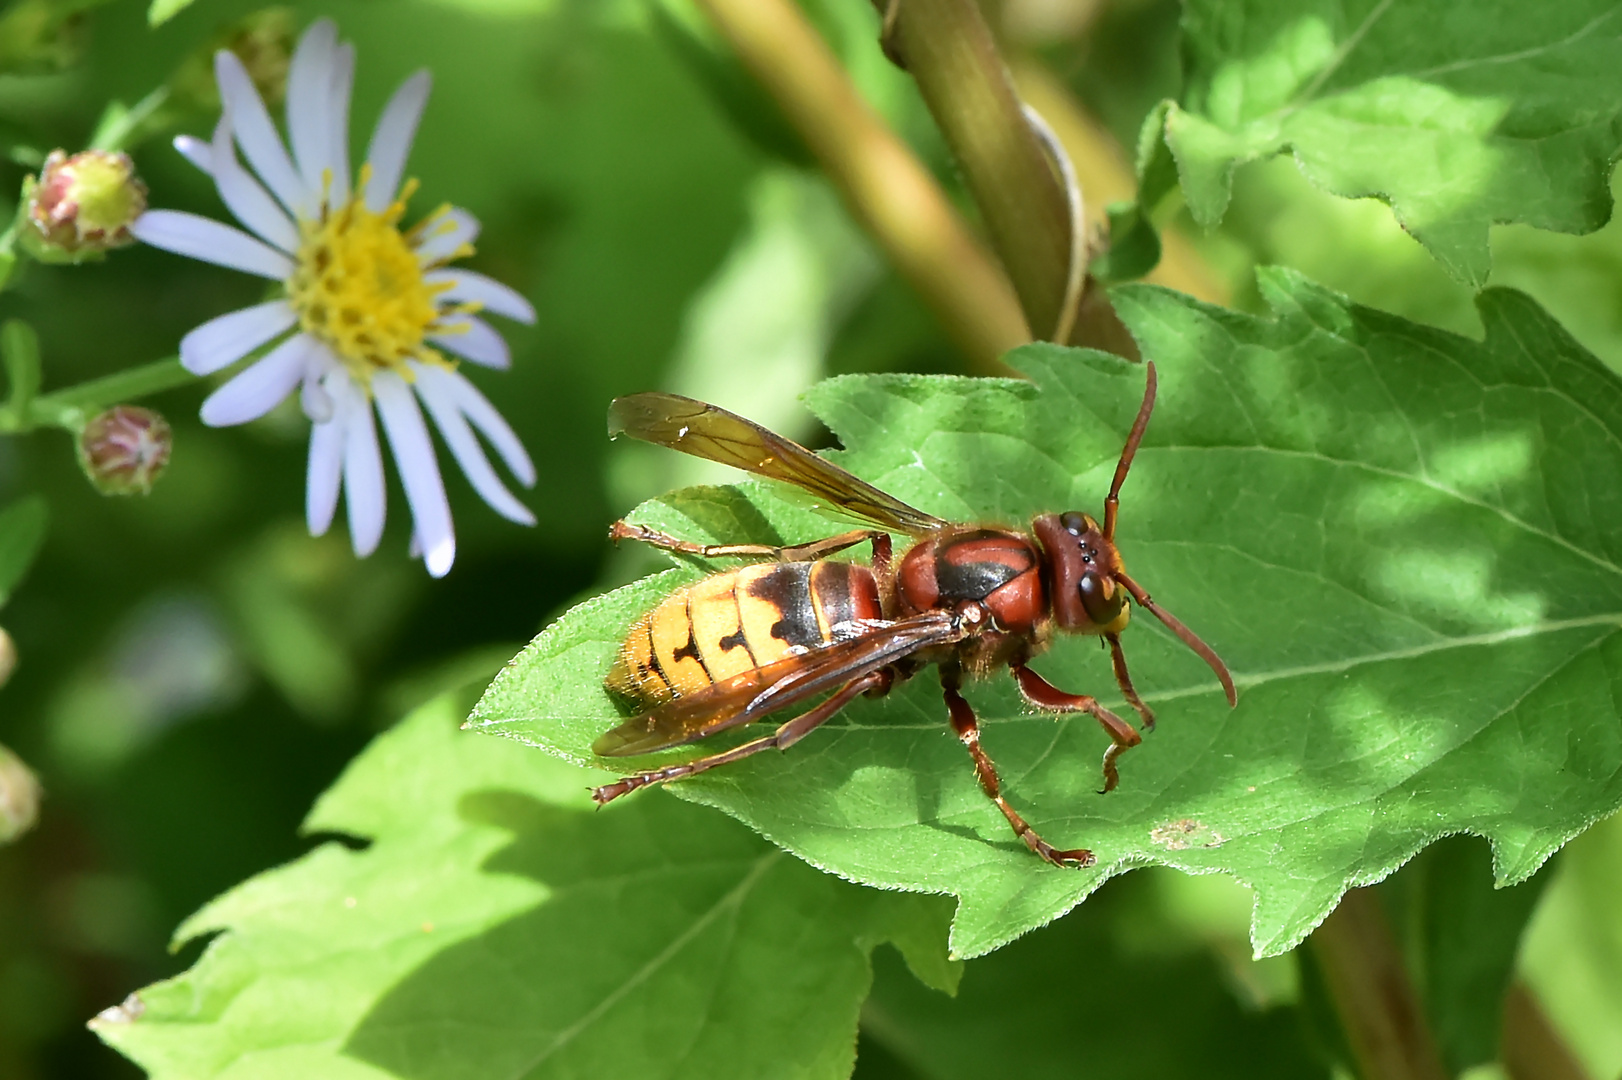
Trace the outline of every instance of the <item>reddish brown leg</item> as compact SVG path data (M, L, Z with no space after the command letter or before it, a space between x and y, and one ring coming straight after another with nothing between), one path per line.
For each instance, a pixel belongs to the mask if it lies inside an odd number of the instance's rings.
M800 545L780 546L744 544L705 545L682 540L654 530L620 520L611 525L609 536L616 543L622 540L634 540L679 553L696 555L705 558L736 557L761 557L781 561L813 561L868 541L873 541L875 566L882 555L887 572L890 552L890 539L888 534L875 530L856 530Z
M834 715L850 701L864 692L887 686L891 677L888 671L878 671L852 680L821 704L782 725L771 735L750 741L730 750L690 761L632 775L593 790L592 797L600 805L647 785L671 781L698 774L709 769L737 761L769 748L784 750Z
M1104 635L1110 649L1115 678L1122 693L1127 701L1140 715L1145 731L1152 731L1155 726L1155 714L1141 699L1132 684L1118 635L1110 633Z
M981 746L979 729L973 709L960 693L961 669L954 664L942 664L940 668L942 686L953 729L970 753L980 785L985 793L999 808L1017 835L1039 857L1056 866L1088 866L1095 861L1091 852L1085 849L1060 850L1043 840L1008 803L1000 793L1000 781L994 764Z
M1088 695L1072 695L1058 689L1023 664L1013 664L1011 668L1021 692L1028 701L1039 708L1064 712L1081 711L1093 716L1111 737L1112 744L1105 752L1102 763L1105 785L1100 794L1111 792L1118 784L1116 761L1120 754L1141 742L1141 736L1133 727Z

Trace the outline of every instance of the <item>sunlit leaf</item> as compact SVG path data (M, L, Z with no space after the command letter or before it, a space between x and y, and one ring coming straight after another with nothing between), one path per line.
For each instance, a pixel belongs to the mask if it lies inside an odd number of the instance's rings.
M1001 674L967 688L1014 805L1055 844L1093 848L1096 868L1050 868L1031 856L980 792L927 672L885 701L860 701L785 754L765 754L672 786L682 796L719 806L812 863L873 885L956 894L955 951L979 955L1070 909L1110 875L1146 862L1231 874L1254 890L1253 944L1266 955L1293 947L1352 885L1381 879L1438 836L1469 830L1492 840L1499 884L1523 880L1567 839L1622 802L1622 634L1622 385L1522 294L1492 290L1482 296L1483 344L1358 307L1287 272L1272 270L1261 279L1273 318L1231 312L1148 286L1116 290L1118 310L1160 372L1160 403L1123 495L1120 544L1134 576L1227 658L1242 685L1239 709L1230 712L1206 665L1142 613L1125 638L1136 682L1160 715L1159 729L1123 759L1119 790L1096 795L1104 737L1090 720L1032 715ZM1034 382L850 376L820 385L810 404L849 447L839 460L922 509L954 518L1021 522L1037 511L1098 507L1143 388L1143 369L1099 354L1035 345L1010 355ZM538 638L490 688L471 722L585 762L592 739L623 716L600 684L620 635L635 616L696 569L644 581L580 607ZM642 519L692 537L809 539L839 526L754 484L732 493L709 488L643 507ZM1035 665L1058 684L1118 703L1106 654L1085 640L1061 642Z
M1513 221L1576 234L1600 228L1611 216L1608 175L1622 145L1622 11L1608 0L1529 5L1508 0L1462 5L1441 0L1395 3L1390 0L1242 0L1189 0L1183 22L1187 82L1182 98L1151 113L1145 133L1145 195L1152 203L1165 191L1167 148L1195 220L1213 226L1227 209L1233 170L1241 163L1289 150L1313 184L1347 198L1378 197L1390 203L1399 220L1455 277L1480 287L1489 271L1488 225Z
M664 797L594 814L585 787L602 776L455 729L469 700L448 695L424 707L364 753L317 805L306 823L309 830L367 838L364 849L327 841L296 862L256 877L207 906L179 929L180 941L219 932L190 972L146 989L93 1022L98 1033L161 1080L258 1077L533 1078L628 1073L648 1077L775 1075L836 1078L851 1071L858 1008L870 985L869 951L891 940L932 984L951 988L958 974L943 955L944 913L935 899L863 889L816 872L722 816Z
M166 22L190 5L195 0L153 0L148 10L148 23L154 27Z

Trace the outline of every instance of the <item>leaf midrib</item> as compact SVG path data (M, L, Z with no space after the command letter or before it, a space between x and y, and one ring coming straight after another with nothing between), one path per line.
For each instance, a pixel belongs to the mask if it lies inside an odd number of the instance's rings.
M1474 635L1458 636L1409 648L1370 653L1313 664L1297 665L1246 674L1235 671L1232 678L1238 688L1251 688L1289 679L1325 674L1339 674L1364 665L1413 659L1450 650L1492 645L1514 640L1587 627L1608 625L1622 628L1622 612L1611 612L1571 619L1537 623ZM885 722L869 724L845 722L843 717L829 725L830 729L857 730L934 730L944 728L944 723ZM1202 695L1217 695L1221 692L1207 681L1184 687L1139 694L1147 702L1162 702ZM1000 724L1018 721L1054 723L1053 713L1021 713L993 718Z
M550 1043L510 1075L510 1080L523 1080L555 1053L562 1049L604 1016L610 1010L633 991L650 979L725 912L740 906L747 895L776 861L785 854L779 849L773 848L759 856L738 883L657 953L578 1019L555 1035Z

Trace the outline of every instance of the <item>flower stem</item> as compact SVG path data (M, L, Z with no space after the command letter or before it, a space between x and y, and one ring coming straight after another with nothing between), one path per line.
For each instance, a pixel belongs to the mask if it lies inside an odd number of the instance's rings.
M697 0L700 7L782 111L840 193L849 211L878 243L902 277L910 283L979 372L1008 374L997 360L1001 353L1032 338L1019 301L1003 270L981 246L928 170L863 100L838 61L793 0ZM1063 265L1054 277L1054 290L1063 290Z
M48 426L78 431L91 416L107 407L192 383L197 378L182 367L177 356L119 372L29 400L11 403L0 409L0 433L21 433Z
M1060 324L1069 270L1071 228L1066 197L1022 111L1020 100L976 0L874 0L879 10L892 12L893 37L889 41L914 78L962 171L1018 296L1029 326L1037 336L1049 337Z
M1369 887L1349 890L1339 905L1309 939L1322 968L1325 983L1363 1080L1448 1080L1448 1075L1377 893Z
M1087 199L1088 229L1106 226L1106 205L1135 198L1137 186L1129 154L1053 72L1034 56L1024 55L1011 57L1011 70L1021 97L1043 115L1066 146ZM1184 292L1204 301L1225 306L1231 302L1231 290L1182 232L1173 226L1161 230L1162 256L1145 280Z
M125 151L139 128L148 121L157 110L167 103L170 93L168 85L160 85L144 97L132 107L126 107L118 102L109 103L89 142L90 148L114 151Z

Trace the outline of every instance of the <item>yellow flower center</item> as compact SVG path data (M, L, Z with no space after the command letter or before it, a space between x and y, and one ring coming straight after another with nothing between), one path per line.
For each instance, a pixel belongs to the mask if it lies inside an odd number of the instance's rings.
M439 353L423 343L428 332L453 332L440 321L444 315L468 311L469 304L440 311L434 297L449 288L447 284L430 285L423 276L427 269L471 252L468 244L446 258L424 266L411 244L427 230L443 226L444 206L407 233L397 227L416 182L407 182L399 199L380 213L371 212L360 194L341 207L324 211L319 220L300 222L301 240L294 272L286 283L289 299L299 318L302 329L326 343L364 387L378 371L393 370L410 380L406 360L446 363ZM364 169L358 189L364 191L366 176Z

